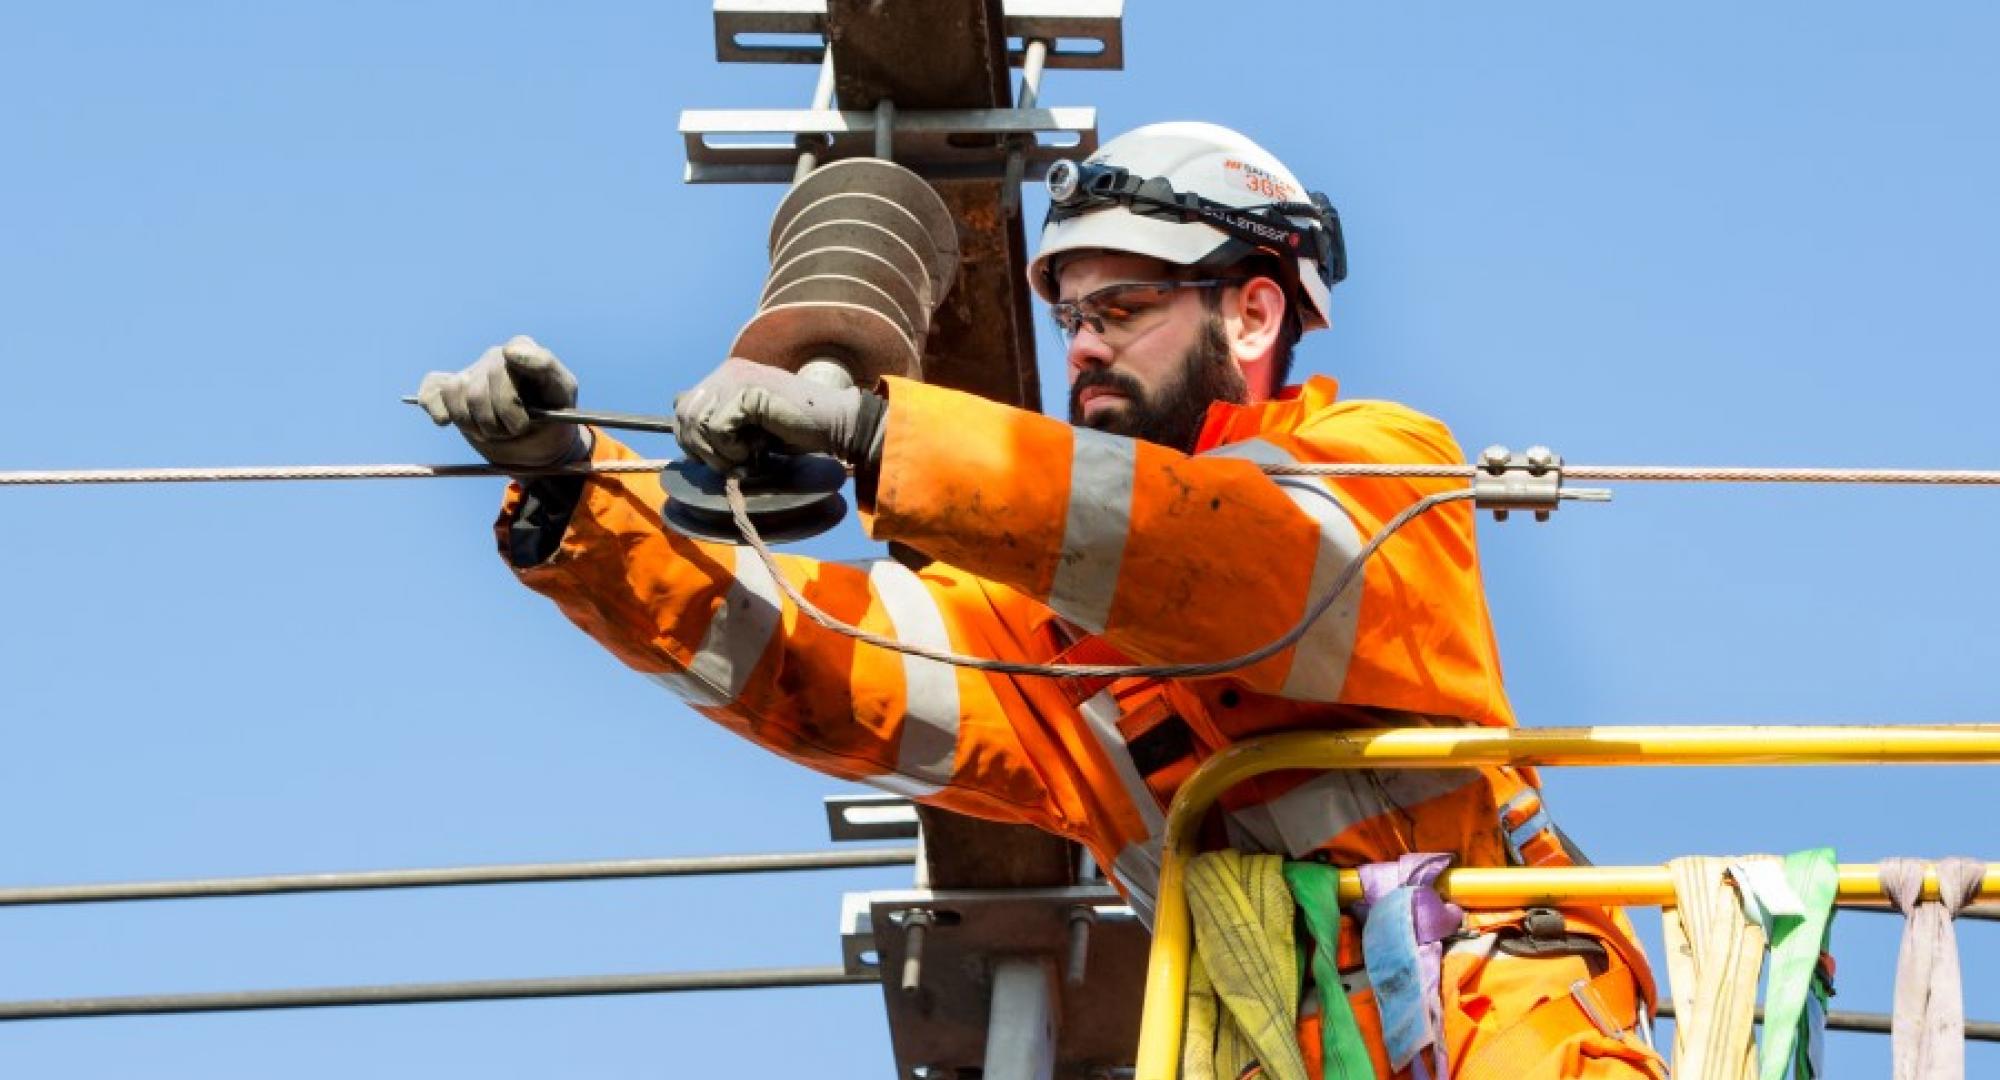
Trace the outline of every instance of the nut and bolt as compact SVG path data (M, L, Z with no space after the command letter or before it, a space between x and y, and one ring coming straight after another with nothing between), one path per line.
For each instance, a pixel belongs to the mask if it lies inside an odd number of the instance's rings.
M921 969L926 930L936 922L931 912L919 908L891 914L891 921L905 926L905 934L900 989L905 994L915 994L921 987Z
M1070 909L1068 916L1068 949L1064 983L1071 988L1080 987L1084 984L1087 974L1089 936L1091 926L1096 920L1096 912L1093 907L1079 905Z

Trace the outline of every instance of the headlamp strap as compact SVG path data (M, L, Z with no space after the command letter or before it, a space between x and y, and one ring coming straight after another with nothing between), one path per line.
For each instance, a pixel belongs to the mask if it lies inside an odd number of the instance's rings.
M1059 221L1111 206L1122 206L1141 216L1165 216L1186 223L1203 222L1248 245L1290 257L1313 258L1323 280L1332 285L1345 278L1345 255L1337 213L1324 193L1309 192L1310 203L1280 202L1245 209L1207 199L1193 192L1176 192L1166 178L1137 178L1122 166L1077 165L1066 197L1052 200L1049 219ZM1314 224L1304 225L1288 219L1293 216L1312 218Z

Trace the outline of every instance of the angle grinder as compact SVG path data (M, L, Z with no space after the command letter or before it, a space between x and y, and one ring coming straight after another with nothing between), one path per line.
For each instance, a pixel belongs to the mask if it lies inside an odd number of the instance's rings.
M958 258L956 227L943 200L914 172L881 158L855 158L829 164L808 174L788 192L775 213L767 242L772 265L756 313L735 339L730 355L788 370L834 389L872 385L883 375L918 377L931 318L954 279ZM845 466L827 455L793 455L765 453L736 476L753 523L767 540L798 540L828 530L844 517ZM727 543L742 542L724 493L725 477L699 461L683 460L668 466L661 479L668 496L662 519L676 530L696 538Z

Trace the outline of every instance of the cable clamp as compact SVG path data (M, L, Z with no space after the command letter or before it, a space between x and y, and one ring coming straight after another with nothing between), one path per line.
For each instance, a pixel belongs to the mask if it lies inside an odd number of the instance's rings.
M1547 521L1561 500L1610 501L1611 493L1604 489L1563 489L1562 458L1546 446L1532 446L1524 452L1516 453L1501 445L1493 445L1481 452L1473 476L1474 503L1476 508L1490 511L1496 521L1506 521L1512 511L1531 511L1537 522Z

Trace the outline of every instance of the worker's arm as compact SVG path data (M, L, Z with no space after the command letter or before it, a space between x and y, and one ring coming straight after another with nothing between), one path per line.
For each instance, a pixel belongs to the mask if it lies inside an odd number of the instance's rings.
M874 535L908 544L942 561L1009 584L1145 662L1217 661L1252 651L1291 630L1382 523L1424 494L1451 486L1447 480L1270 478L1256 465L1273 462L1461 463L1460 452L1443 426L1406 408L1380 403L1329 404L1300 421L1200 456L1086 429L936 387L890 379L888 416L873 517ZM1345 593L1297 645L1237 674L1254 689L1300 700L1366 704L1504 723L1507 713L1479 580L1470 507L1454 502L1408 524L1363 567L1360 585Z
M1074 778L1078 747L1074 726L1044 721L1062 710L1029 700L1035 688L860 644L804 619L750 549L695 542L662 527L665 496L655 474L542 478L510 489L497 529L503 555L525 583L553 599L570 618L616 655L718 722L767 747L827 773L901 792L959 810L1081 836L1100 831L1092 796ZM785 556L784 576L833 617L898 640L984 655L1035 658L1034 618L1049 619L1042 606L958 573L937 570L919 575L891 561L858 568ZM532 421L524 406L557 408L575 405L576 382L550 352L527 338L517 338L459 372L427 376L421 398L435 420L456 425L482 454L503 467L540 465L587 456L596 461L631 459L632 452L606 435ZM740 421L812 449L860 453L878 425L853 390L834 399L790 376L725 364L682 408L723 436ZM710 454L745 448L747 443L721 436L703 445Z
M570 619L625 662L729 729L814 769L966 812L1078 835L1091 815L1089 794L1078 792L1064 763L1072 752L1011 681L859 644L813 623L783 596L752 549L694 541L662 527L659 510L666 497L651 473L592 476L565 520L553 523L560 540L540 559L550 523L525 520L533 496L511 488L498 525L501 546L523 583L551 598ZM780 570L814 603L836 618L902 641L981 655L1024 657L1035 647L979 581L943 568L917 573L888 560L861 567L780 555ZM600 431L593 460L625 460L637 455Z

